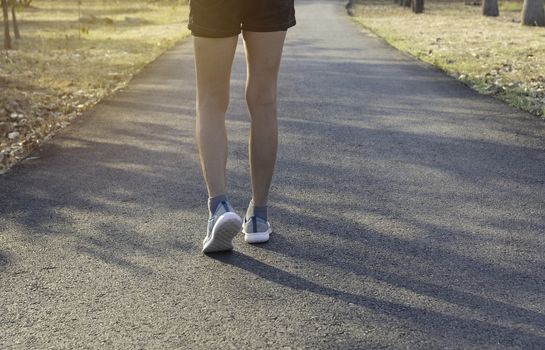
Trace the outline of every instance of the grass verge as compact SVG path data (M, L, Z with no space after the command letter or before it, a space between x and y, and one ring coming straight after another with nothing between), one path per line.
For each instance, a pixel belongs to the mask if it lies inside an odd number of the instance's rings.
M4 173L14 164L25 157L34 148L49 138L103 98L126 85L133 75L173 45L188 36L190 32L186 29L188 8L184 0L133 1L125 0L112 1L98 0L83 0L80 9L76 0L34 0L30 8L19 11L18 16L22 39L14 42L16 50L0 51L0 173Z
M504 1L500 5L500 16L496 18L483 17L480 7L466 5L462 2L435 2L426 3L425 13L417 15L391 1L378 1L368 0L358 5L353 19L367 29L384 39L396 48L434 65L481 93L495 96L525 111L541 117L545 117L545 28L521 26L520 21L521 3Z

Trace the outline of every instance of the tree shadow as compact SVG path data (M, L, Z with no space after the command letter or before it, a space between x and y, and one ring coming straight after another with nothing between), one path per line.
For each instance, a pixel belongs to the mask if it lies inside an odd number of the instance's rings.
M527 346L540 346L545 343L545 337L538 336L531 333L498 325L490 322L486 322L474 319L461 318L429 310L358 294L350 293L337 289L318 284L299 276L266 263L239 252L234 252L227 254L216 254L210 255L211 258L221 262L243 270L255 275L262 279L270 281L288 288L312 293L333 298L340 301L356 305L398 319L408 321L424 329L433 330L443 335L447 335L453 339L462 339L469 340L474 344L489 345L488 339L483 339L482 335L494 334L496 341L504 345L517 345L517 339L524 338Z
M0 226L7 237L17 233L4 230L4 221L14 223L13 227L23 227L22 232L37 243L52 236L62 236L75 241L74 250L141 275L153 271L134 259L135 255L159 257L183 250L193 250L196 233L185 239L174 239L175 233L180 227L176 220L187 219L187 214L204 207L205 189L194 184L202 182L194 144L193 121L193 109L181 105L173 106L171 99L177 94L192 94L182 82L178 72L178 87L153 99L144 100L145 95L154 94L157 85L166 81L173 82L172 71L179 68L176 50L162 58L167 65L150 69L134 79L131 88L105 100L93 110L76 119L53 139L29 155L29 159L18 164L1 177L0 187L7 190L0 191ZM167 213L171 216L171 221L163 222L156 217ZM83 214L88 218L83 223L78 216ZM189 69L181 67L182 72Z
M3 251L0 251L0 271L5 270L10 263L10 260L7 253Z

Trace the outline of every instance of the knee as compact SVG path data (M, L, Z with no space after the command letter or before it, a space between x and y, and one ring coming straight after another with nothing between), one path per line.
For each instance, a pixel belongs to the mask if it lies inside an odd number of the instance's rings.
M197 101L197 107L200 115L201 114L216 115L214 114L224 115L228 109L230 96L228 91L224 89L210 88L203 91L199 91Z
M250 111L258 109L267 108L276 108L277 95L276 84L249 84L246 90L246 100Z

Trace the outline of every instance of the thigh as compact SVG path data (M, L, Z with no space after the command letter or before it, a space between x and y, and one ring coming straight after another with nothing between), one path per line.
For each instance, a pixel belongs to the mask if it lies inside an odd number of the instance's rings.
M198 97L199 103L206 102L206 98L215 96L222 97L228 97L230 82L231 70L238 39L238 35L233 37L219 38L194 37L195 65Z
M276 82L282 55L283 48L286 35L286 31L266 32L261 32L243 31L244 40L248 69L248 80L258 80L262 83L267 83L267 81Z
M213 37L217 38L234 36L240 34L243 9L241 5L241 0L190 0L189 5L189 14L188 27L194 36L205 37Z
M284 31L296 24L295 13L294 0L242 0L244 4L244 10L242 18L242 31L266 32Z

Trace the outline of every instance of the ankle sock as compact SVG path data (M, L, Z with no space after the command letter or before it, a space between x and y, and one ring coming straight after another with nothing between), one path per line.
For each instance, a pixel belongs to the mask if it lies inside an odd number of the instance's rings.
M226 195L222 194L224 195L219 195L214 197L210 197L208 200L208 205L210 214L210 218L212 217L216 210L219 204L223 201L227 201L227 199Z
M246 218L248 219L253 216L259 217L267 221L267 206L254 206L253 200L251 200L246 213Z

